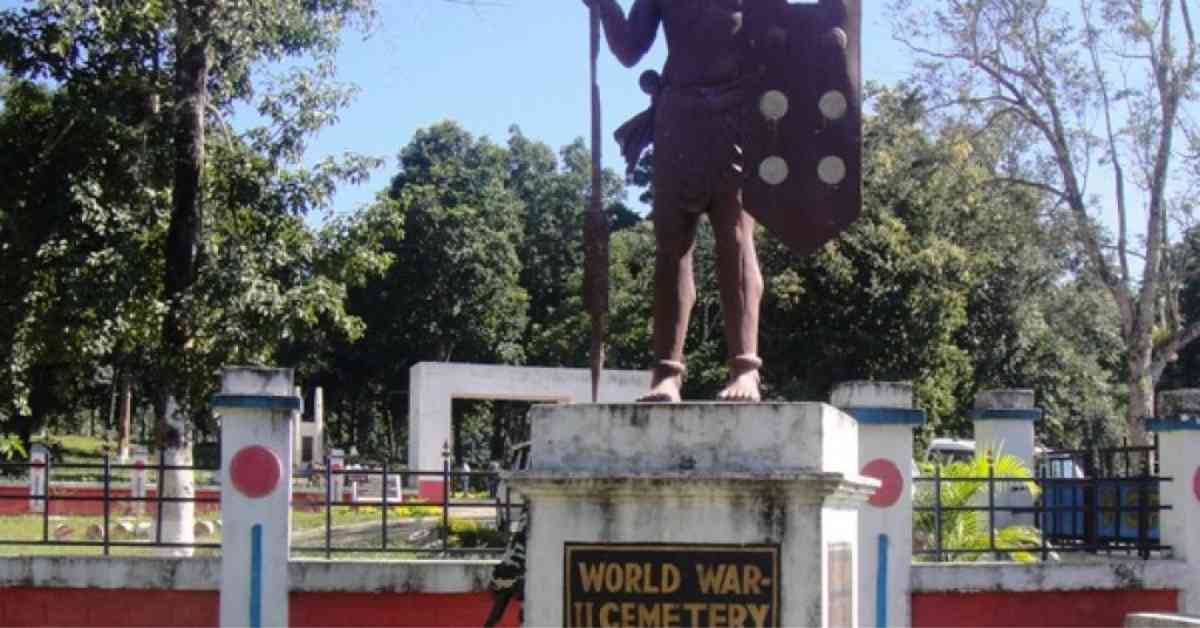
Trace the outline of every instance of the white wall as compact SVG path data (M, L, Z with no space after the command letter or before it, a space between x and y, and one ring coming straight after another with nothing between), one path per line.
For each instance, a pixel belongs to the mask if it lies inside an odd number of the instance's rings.
M451 363L422 362L410 368L408 468L416 470L440 470L442 466L442 448L451 437L451 412L453 399L482 399L527 401L551 403L568 402L586 402L591 400L591 375L589 369L575 369ZM605 403L632 402L648 391L650 379L649 371L604 370L600 379L599 400Z

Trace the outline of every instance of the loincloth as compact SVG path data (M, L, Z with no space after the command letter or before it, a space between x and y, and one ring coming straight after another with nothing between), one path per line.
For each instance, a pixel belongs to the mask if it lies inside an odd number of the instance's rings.
M705 211L718 192L738 188L742 179L742 127L747 105L746 90L741 84L715 87L686 87L664 86L655 93L652 107L622 126L616 133L631 172L646 145L654 143L654 182L655 205L697 212Z

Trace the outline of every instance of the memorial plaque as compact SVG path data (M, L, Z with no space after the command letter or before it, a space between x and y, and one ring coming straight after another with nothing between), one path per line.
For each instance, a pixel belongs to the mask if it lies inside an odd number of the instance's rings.
M780 619L780 574L778 545L582 544L567 543L564 554L564 625L573 627L594 626L778 626Z
M838 628L853 626L854 597L853 576L853 550L850 543L831 543L828 548L828 601L829 623L830 628Z

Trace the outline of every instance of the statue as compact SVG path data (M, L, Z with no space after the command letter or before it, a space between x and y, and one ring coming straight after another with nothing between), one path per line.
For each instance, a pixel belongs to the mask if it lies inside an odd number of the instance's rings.
M656 241L653 340L654 363L651 387L643 402L678 402L685 369L683 349L691 309L695 299L692 256L700 216L707 215L715 235L719 285L731 375L718 397L721 401L760 401L758 323L763 284L754 243L756 219L800 256L811 253L855 221L861 208L861 123L858 46L861 19L860 0L824 0L794 4L792 0L634 0L628 18L616 0L582 0L599 17L610 50L624 66L632 67L649 51L662 24L669 50L663 73L646 72L639 83L652 99L651 107L621 127L616 134L631 171L647 145L654 143L654 229Z

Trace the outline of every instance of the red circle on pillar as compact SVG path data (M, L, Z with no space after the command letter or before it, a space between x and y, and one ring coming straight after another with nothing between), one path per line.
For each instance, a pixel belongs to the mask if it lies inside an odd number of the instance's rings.
M893 506L899 499L904 486L904 479L898 468L891 460L880 458L870 461L861 471L862 475L880 480L881 485L869 499L869 503L873 506L884 508Z
M266 496L275 490L282 474L282 465L277 455L271 450L265 447L256 445L241 449L234 455L230 464L230 475L233 486L242 494L250 498L258 498Z
M1193 487L1195 495L1198 501L1200 501L1200 468L1198 468L1194 476L1193 483Z

